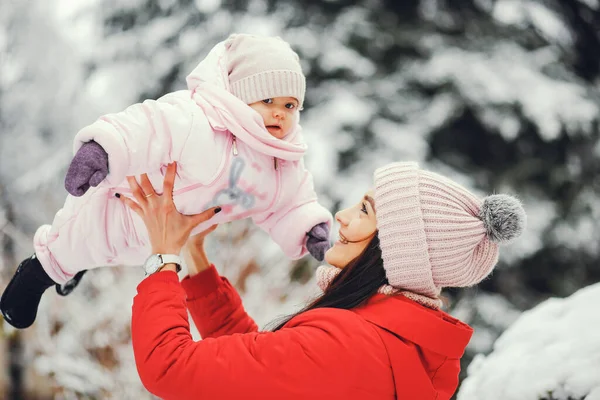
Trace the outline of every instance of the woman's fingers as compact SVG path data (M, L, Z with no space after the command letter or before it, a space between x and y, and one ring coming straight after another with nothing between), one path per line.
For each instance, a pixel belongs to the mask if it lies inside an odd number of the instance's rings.
M167 166L167 168L164 179L163 186L163 193L168 199L172 198L173 191L176 174L177 168L177 163L173 162Z
M143 217L143 210L137 203L130 199L117 193L116 196L122 202L128 207L132 209L135 212L142 217Z
M188 239L188 243L193 246L199 243L203 243L204 239L218 227L218 224L214 224L205 230L196 234L196 235L192 236Z
M142 189L135 178L135 177L131 176L127 176L126 178L131 189L134 197L138 202L139 203L145 202L144 193Z
M198 214L193 215L188 217L190 221L191 225L191 228L195 227L201 223L207 221L222 210L220 206L216 207L214 207L206 210Z
M140 185L143 191L145 199L146 198L147 199L153 195L157 194L156 193L153 186L148 177L145 173L140 176Z
M205 236L209 234L215 230L218 226L218 224L215 224L213 225L203 232L201 233Z

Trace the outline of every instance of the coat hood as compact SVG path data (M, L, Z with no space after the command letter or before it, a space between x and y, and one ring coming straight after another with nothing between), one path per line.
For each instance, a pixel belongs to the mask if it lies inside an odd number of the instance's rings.
M306 151L306 145L302 137L301 128L299 124L283 139L277 139L269 134L260 115L250 107L231 93L228 75L228 51L230 43L230 38L217 44L209 53L186 78L187 85L195 102L205 113L213 129L217 131L228 131L257 151L283 160L296 161L301 159Z
M424 348L449 358L461 358L472 335L473 331L471 327L457 319L442 311L427 308L401 295L390 297L383 295L375 295L365 307L357 310L359 314L369 321L387 330ZM396 317L390 318L391 313Z
M388 352L397 392L407 398L434 399L450 399L457 386L460 366L459 362L472 335L473 331L471 327L442 311L427 308L401 295L391 296L376 294L365 305L354 310L363 318L382 329L385 333L382 337ZM427 374L418 374L416 364L423 366Z

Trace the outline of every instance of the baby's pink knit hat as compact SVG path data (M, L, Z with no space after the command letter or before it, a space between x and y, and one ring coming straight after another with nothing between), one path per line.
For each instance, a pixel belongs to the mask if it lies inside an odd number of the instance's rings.
M480 200L463 187L440 175L420 169L417 163L408 162L389 164L375 171L375 202L381 251L387 278L391 286L436 299L443 287L463 287L475 285L488 276L498 261L498 243L509 241L522 233L526 222L526 215L519 200L509 195L493 195Z
M305 76L302 71L298 56L292 49L288 43L278 37L269 37L244 34L233 34L225 42L227 50L227 65L231 90L233 94L247 104L274 97L293 97L297 99L301 107L304 101L306 86Z

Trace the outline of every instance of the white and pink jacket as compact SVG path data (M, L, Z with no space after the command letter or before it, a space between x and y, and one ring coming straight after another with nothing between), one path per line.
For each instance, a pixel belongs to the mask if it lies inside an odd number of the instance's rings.
M331 227L332 217L328 210L318 204L311 174L305 169L302 157L306 150L299 125L283 140L272 137L268 132L260 115L229 92L225 58L227 54L224 44L220 42L187 78L188 89L170 93L155 101L149 100L131 106L122 112L103 116L76 134L74 149L75 153L83 143L94 139L109 155L109 175L99 186L90 188L83 197L68 196L64 206L56 215L52 225L40 226L34 237L35 252L48 275L58 283L64 283L79 271L102 266L141 265L150 254L149 240L142 219L115 197L114 193L132 197L125 177L147 173L156 190L160 192L167 164L177 160L178 168L174 191L174 199L177 209L184 214L196 214L212 206L221 205L224 210L212 219L196 228L193 233L198 233L211 225L251 217L256 224L266 231L290 259L297 259L306 254L306 233L315 225L325 222Z

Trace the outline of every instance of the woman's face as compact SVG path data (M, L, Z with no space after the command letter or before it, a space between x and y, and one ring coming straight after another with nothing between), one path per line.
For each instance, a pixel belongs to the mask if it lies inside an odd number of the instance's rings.
M332 247L325 253L325 261L329 264L338 268L343 268L363 252L376 232L377 228L377 223L375 211L375 204L373 198L373 191L368 191L360 201L351 207L340 211L334 216L340 225L340 229L339 234L340 240L336 241Z

